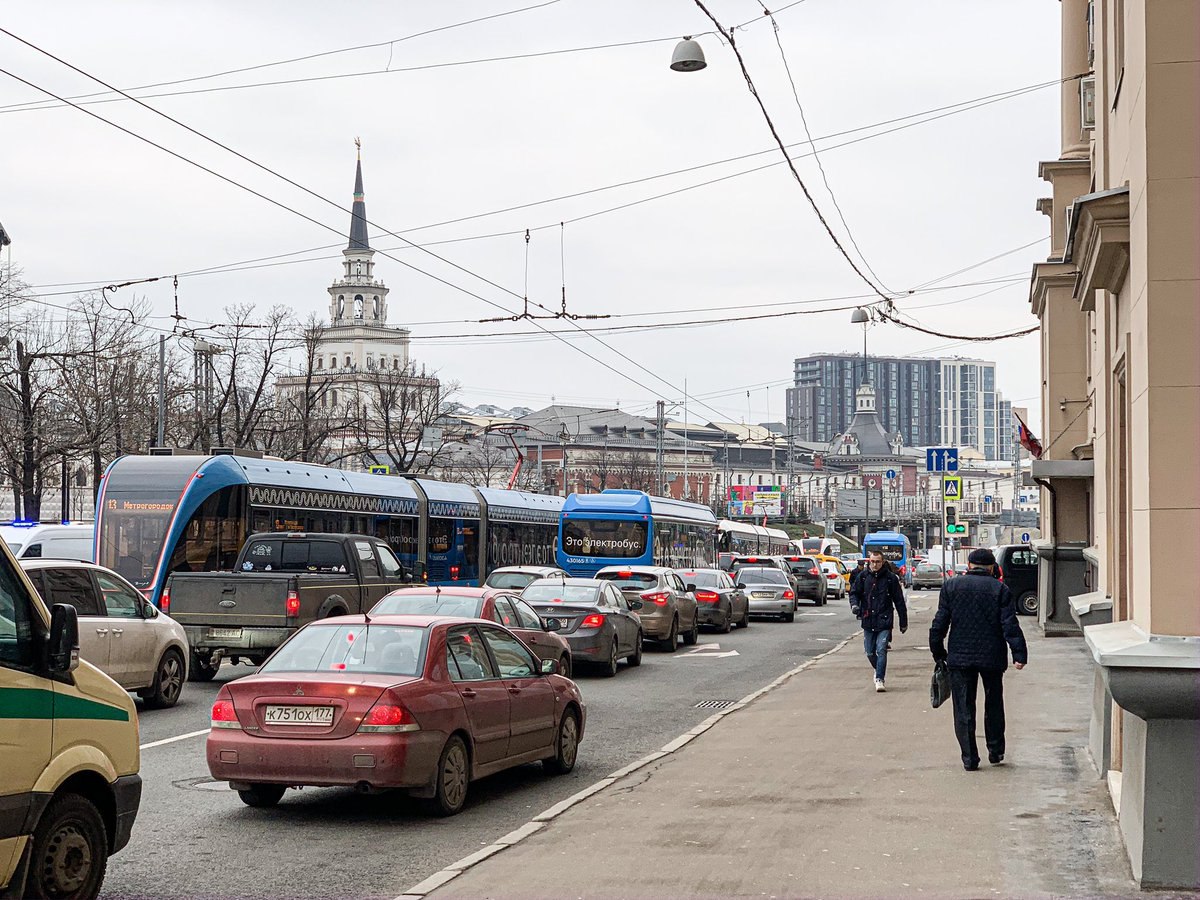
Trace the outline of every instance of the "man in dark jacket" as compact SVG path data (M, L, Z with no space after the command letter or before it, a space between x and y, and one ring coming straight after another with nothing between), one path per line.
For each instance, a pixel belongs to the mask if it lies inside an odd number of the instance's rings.
M980 548L970 552L968 574L947 580L941 589L938 608L930 629L930 650L936 660L946 660L949 669L955 732L960 746L964 768L969 771L978 769L980 761L976 739L976 701L978 682L982 680L985 698L984 727L989 760L994 765L1003 762L1005 751L1005 722L1002 681L1010 649L1016 670L1022 669L1028 660L1027 646L1018 622L1013 597L1008 587L993 576L996 560L990 550ZM944 643L949 632L948 652Z
M868 659L874 669L874 685L877 692L885 691L885 682L888 646L897 614L901 633L905 632L908 624L907 609L900 579L879 552L871 552L868 557L867 569L854 582L850 594L850 603L853 614L860 618L864 635L864 648Z

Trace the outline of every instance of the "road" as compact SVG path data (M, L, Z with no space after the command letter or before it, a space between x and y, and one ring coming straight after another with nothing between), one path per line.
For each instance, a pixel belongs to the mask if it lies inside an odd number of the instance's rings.
M188 684L177 707L164 711L140 711L144 793L130 845L111 860L101 896L110 900L142 898L393 898L432 873L494 841L561 800L658 748L708 718L714 708L696 704L740 699L808 659L826 651L858 628L844 600L821 607L802 606L794 624L755 619L751 628L726 635L702 634L700 648L682 648L674 655L648 651L640 669L623 668L612 680L580 671L577 677L588 708L588 725L576 769L568 776L550 777L534 764L473 783L466 810L451 819L428 818L414 800L398 794L362 796L345 789L290 790L276 809L249 809L223 784L211 783L203 755L211 703L221 682L250 674L252 668L224 666L213 684Z

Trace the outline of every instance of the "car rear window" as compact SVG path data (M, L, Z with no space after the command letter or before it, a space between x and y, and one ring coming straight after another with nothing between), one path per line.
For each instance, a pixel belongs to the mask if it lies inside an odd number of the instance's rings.
M425 647L426 629L417 627L373 624L326 625L315 623L300 630L259 669L260 673L306 672L310 673L327 672L369 673L413 676L421 672Z
M409 614L478 617L482 603L482 598L457 596L421 591L400 590L385 596L370 611L371 615L398 614Z
M937 573L942 571L941 567L935 564L924 563L917 565L916 572L928 572Z
M685 582L693 584L699 587L725 587L726 583L721 576L725 573L721 573L714 571L697 571L693 572L683 572L679 573Z
M744 583L756 583L789 584L786 575L780 570L771 568L746 566L738 572L738 581Z
M650 573L629 572L623 571L613 571L609 572L601 572L596 575L597 579L613 581L621 590L631 590L642 591L656 586L658 582L658 577Z
M530 573L508 572L490 574L484 584L489 587L514 589L521 590L542 576Z
M347 571L344 549L341 542L283 539L254 540L247 549L241 567L243 571L261 572L266 571L333 573Z
M575 585L559 583L532 584L522 592L522 598L528 603L584 603L593 604L596 600L598 588L591 585Z

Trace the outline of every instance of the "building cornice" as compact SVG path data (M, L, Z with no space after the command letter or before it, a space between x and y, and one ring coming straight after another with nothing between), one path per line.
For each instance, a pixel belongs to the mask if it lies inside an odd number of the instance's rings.
M1032 271L1030 291L1031 310L1040 320L1043 316L1050 291L1055 288L1074 288L1076 270L1071 264L1060 261L1048 261L1034 264Z
M1074 285L1073 295L1082 312L1095 310L1095 293L1098 289L1118 292L1124 283L1130 263L1129 194L1128 186L1081 197L1075 200L1071 231L1068 241L1066 258L1074 261L1078 272Z
M1052 184L1056 176L1063 174L1076 174L1081 170L1090 170L1090 158L1068 159L1045 160L1038 163L1038 176Z

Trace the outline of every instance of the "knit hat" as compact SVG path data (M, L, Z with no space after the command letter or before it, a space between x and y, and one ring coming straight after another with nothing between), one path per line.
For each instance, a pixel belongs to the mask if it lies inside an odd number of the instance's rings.
M978 548L971 551L968 557L968 564L976 566L992 566L996 565L996 560L991 550L984 548Z

